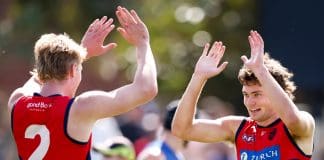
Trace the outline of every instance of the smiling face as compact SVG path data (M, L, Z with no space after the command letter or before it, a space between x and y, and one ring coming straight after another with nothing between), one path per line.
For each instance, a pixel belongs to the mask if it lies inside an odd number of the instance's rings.
M243 85L242 91L244 98L244 103L248 111L250 117L254 120L260 125L265 125L269 124L278 118L278 117L275 112L271 109L271 103L269 99L264 95L263 88L258 84L251 84L247 85Z

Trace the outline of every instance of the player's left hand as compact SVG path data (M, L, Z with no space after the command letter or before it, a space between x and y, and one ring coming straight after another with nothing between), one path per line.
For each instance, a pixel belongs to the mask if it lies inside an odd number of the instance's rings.
M241 56L242 62L243 60L244 65L253 71L254 71L264 65L263 56L264 58L264 42L262 38L258 32L252 30L251 32L250 30L250 34L248 37L249 42L251 50L251 57L248 59L245 55Z
M117 46L117 44L115 43L110 43L106 45L103 45L105 39L108 35L114 28L115 26L111 23L113 23L113 19L108 19L108 21L106 16L105 16L100 19L101 20L97 19L91 24L90 25L83 37L81 43L81 45L87 49L87 54L86 58L88 58L101 55L111 50Z

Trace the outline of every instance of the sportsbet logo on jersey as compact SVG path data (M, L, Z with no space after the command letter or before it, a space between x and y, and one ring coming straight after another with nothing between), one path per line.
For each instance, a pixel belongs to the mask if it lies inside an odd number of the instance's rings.
M35 103L28 103L27 106L28 109L34 111L45 111L47 109L52 107L53 105L51 103L41 102L37 102Z

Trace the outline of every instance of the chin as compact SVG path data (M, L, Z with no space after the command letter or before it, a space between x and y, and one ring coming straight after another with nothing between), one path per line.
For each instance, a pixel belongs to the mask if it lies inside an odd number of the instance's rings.
M252 120L256 121L260 121L261 120L260 116L254 116L251 114L249 115Z

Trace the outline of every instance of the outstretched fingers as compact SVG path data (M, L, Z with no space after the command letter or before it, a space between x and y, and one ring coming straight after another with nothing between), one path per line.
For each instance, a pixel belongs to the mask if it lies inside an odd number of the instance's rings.
M212 56L215 58L219 57L223 57L222 56L224 52L222 52L225 46L221 43L223 42L218 42L216 45L214 50L215 50Z
M223 71L226 67L228 63L229 62L223 62L223 63L219 65L219 63L223 55L225 50L225 46L223 46L222 42L217 42L217 41L213 43L210 49L210 44L208 42L205 46L202 54L197 63L195 68L195 72L198 75L202 76L202 77L207 79L213 76L217 75Z
M128 25L132 24L136 23L135 24L137 23L131 14L127 9L120 6L118 6L117 9L116 14L119 21L122 27L126 28Z
M124 11L122 13L124 14L126 19L128 23L135 23L136 25L136 22L132 15L126 8L122 7L122 11Z
M219 42L217 41L215 41L212 46L208 54L208 56L213 57L214 57L215 53L216 55L217 50L218 49L216 49L219 44Z
M127 22L124 17L122 13L122 10L120 6L117 7L116 15L118 20L122 27L123 26L127 23L125 22Z
M125 29L121 27L118 27L117 30L125 39L128 35Z
M222 43L221 41L216 47L216 53L214 54L214 58L216 62L216 64L220 64L219 63L221 60L224 54L226 48Z
M225 52L226 47L223 45L222 45L218 47L218 51L216 56L215 54L215 58L217 65L219 63Z
M255 37L255 41L259 43L257 44L261 46L260 47L264 45L263 39L262 38L260 34L256 31L254 31Z
M264 42L261 36L257 31L252 30L251 29L250 34L248 37L249 42L251 51L250 58L249 58L245 55L241 56L241 59L246 66L253 70L257 68L263 64L264 50Z
M96 29L95 28L97 21L99 21L99 19L95 19L89 26L87 30L87 32L92 32Z
M254 30L250 31L250 35L248 39L249 39L249 41L251 49L254 48L260 48L264 46L264 42L260 34L256 31L252 31Z
M248 61L248 58L244 55L240 57L242 58L241 59L245 65Z
M250 46L251 49L254 48L255 45L254 40L251 34L250 36L249 34L248 39Z
M226 60L225 62L224 62L218 67L219 69L219 73L223 71L226 67L228 63Z
M111 50L117 47L117 43L110 43L104 46L103 47L104 52L110 51Z
M218 64L223 56L226 48L221 41L217 42L218 41L214 42L214 43L208 54L209 57L213 58L216 62Z
M101 25L105 24L107 20L107 16L104 16L100 19L99 24L100 25ZM109 20L108 19L108 21L109 21Z
M137 14L135 10L131 10L131 14L137 23L139 22L142 23L142 21L138 15Z
M202 56L207 56L210 45L209 43L206 43L204 47L204 49L202 53Z

